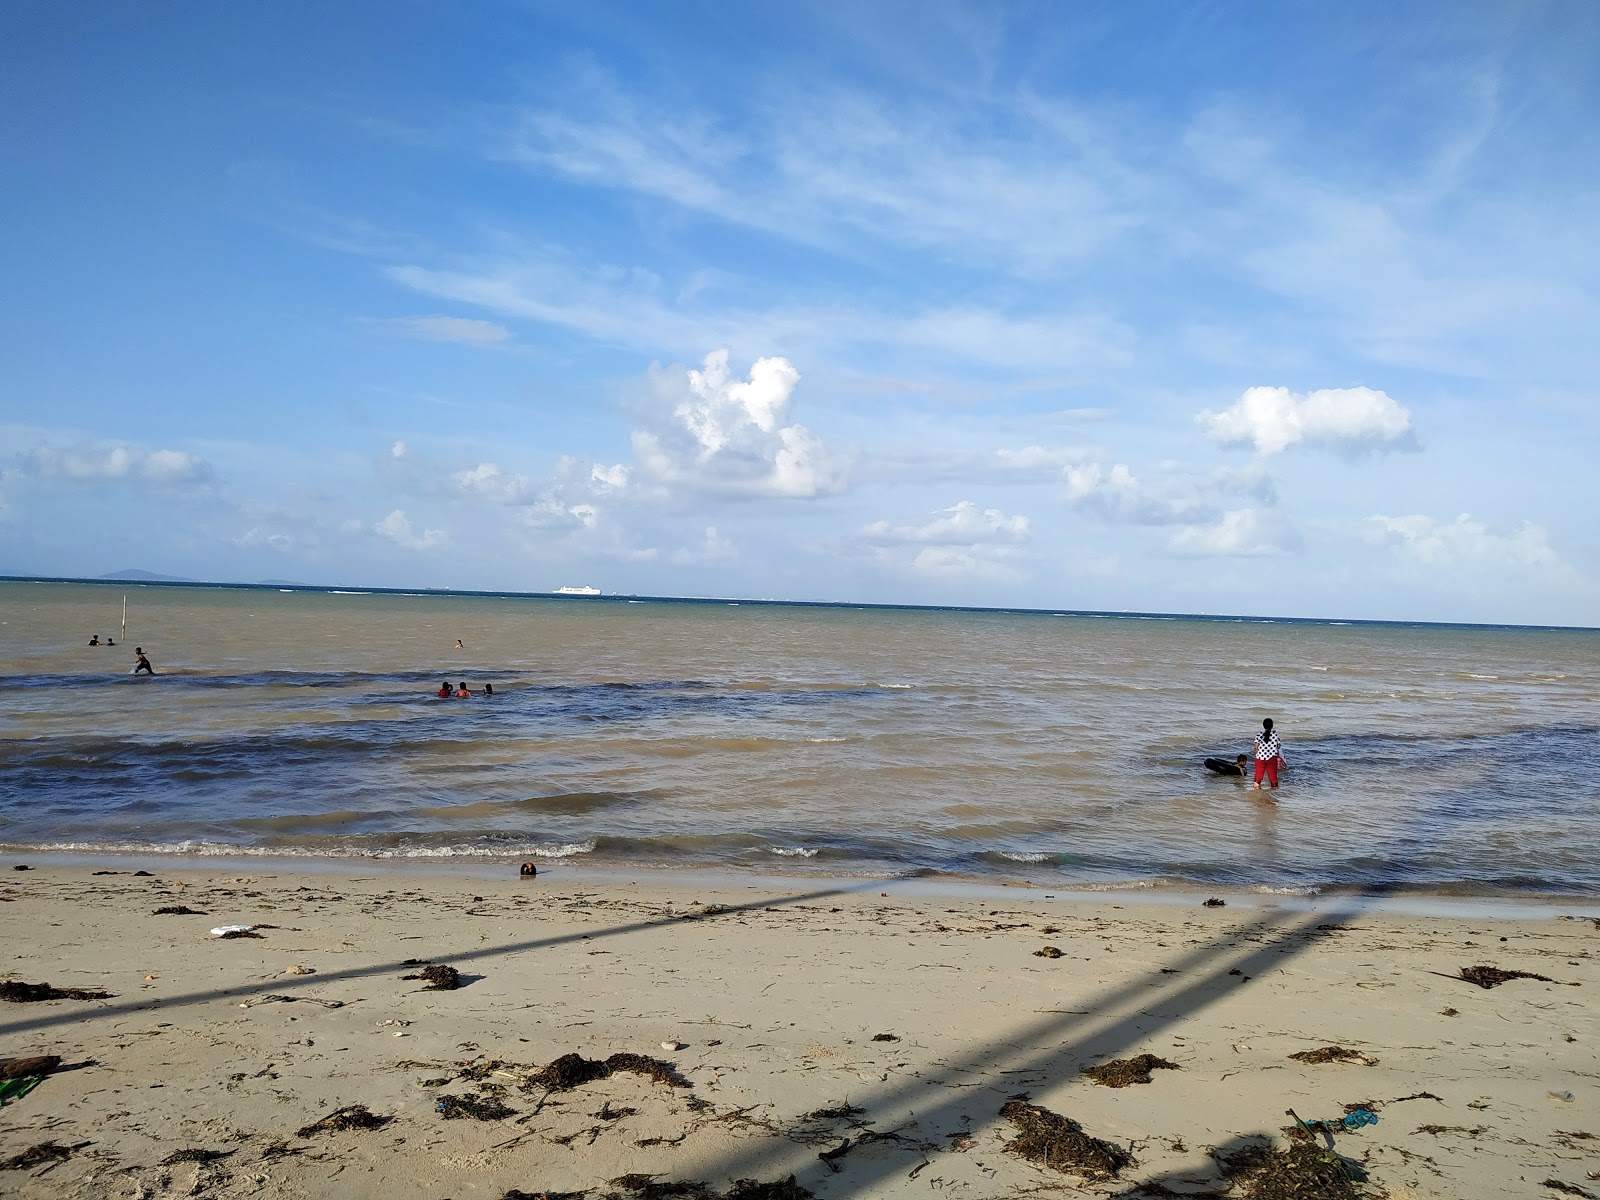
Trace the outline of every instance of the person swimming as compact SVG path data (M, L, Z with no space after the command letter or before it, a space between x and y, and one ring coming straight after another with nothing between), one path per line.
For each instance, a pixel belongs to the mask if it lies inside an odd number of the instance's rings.
M440 687L436 694L437 698L449 698L454 694L450 684L447 680L442 682Z
M1231 776L1245 776L1247 771L1248 755L1239 754L1233 763L1217 758L1207 758L1204 764L1208 769L1217 774Z
M466 681L460 681L459 686L454 695L458 698L469 698L472 694L467 685Z
M101 645L98 634L94 634L87 644L90 646L97 647Z
M484 685L483 694L485 696L491 696L494 694L493 690L492 683L487 683Z

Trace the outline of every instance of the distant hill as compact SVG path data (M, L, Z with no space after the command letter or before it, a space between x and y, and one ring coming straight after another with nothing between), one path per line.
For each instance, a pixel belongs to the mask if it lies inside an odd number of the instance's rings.
M138 569L128 569L96 577L100 580L111 581L146 582L192 583L197 581L185 578L154 573Z

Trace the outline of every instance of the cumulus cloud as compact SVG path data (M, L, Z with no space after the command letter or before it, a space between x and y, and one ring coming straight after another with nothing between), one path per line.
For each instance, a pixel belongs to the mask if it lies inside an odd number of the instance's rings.
M497 464L485 462L478 465L451 473L448 477L452 488L459 495L481 499L498 504L514 505L528 502L534 492L534 485L526 476L502 470Z
M1204 411L1196 419L1210 437L1222 445L1253 444L1259 453L1272 456L1296 445L1352 453L1383 449L1414 449L1416 445L1411 413L1382 391L1362 387L1316 390L1302 396L1283 388L1260 386L1247 389L1235 404L1220 412Z
M169 488L202 486L212 483L215 473L210 464L196 455L173 449L146 450L136 446L118 445L90 449L41 445L25 456L18 468L23 472L37 477L79 482L127 481Z
M1526 521L1510 529L1497 530L1465 513L1448 522L1422 515L1368 517L1360 527L1365 540L1388 547L1401 559L1419 567L1443 569L1462 567L1555 567L1561 564L1544 528Z
M638 475L659 490L736 498L771 497L807 498L837 493L847 485L847 462L803 425L785 423L800 374L787 359L776 357L756 359L746 380L731 375L726 349L707 354L700 370L654 372L657 396L672 407L654 415L649 426L633 433Z
M370 535L383 539L403 548L418 551L427 551L441 548L447 544L449 539L446 531L438 529L417 530L402 509L394 509L387 516L376 522L369 524L357 520L347 521L343 527L346 532Z
M1214 523L1190 525L1175 532L1169 540L1169 550L1178 555L1200 557L1263 557L1287 554L1300 545L1299 536L1281 513L1272 509L1246 508L1226 512Z
M983 508L966 499L948 508L932 513L927 521L914 524L896 524L883 520L867 525L854 540L876 563L921 575L949 579L1021 580L1027 575L1015 565L1022 555L1021 546L1029 540L1031 529L1027 516L1006 514L996 508Z
M369 318L364 323L369 328L381 333L416 340L453 343L478 348L495 348L510 342L513 336L510 330L499 324L484 320L435 315L427 316L384 318Z
M1068 464L1061 472L1067 506L1113 522L1150 526L1203 524L1219 518L1228 501L1243 498L1263 507L1274 507L1278 501L1276 479L1261 465L1197 472L1172 464L1162 464L1162 477L1154 484L1147 483L1126 464L1091 461Z

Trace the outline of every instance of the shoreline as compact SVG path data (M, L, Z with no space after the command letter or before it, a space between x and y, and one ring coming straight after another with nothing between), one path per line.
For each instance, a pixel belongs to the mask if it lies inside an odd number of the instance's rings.
M811 873L792 869L763 870L664 864L595 864L575 855L547 859L534 857L538 879L563 885L630 885L641 882L660 888L741 888L776 891L803 887L866 892L875 888L901 898L1008 899L1021 895L1067 904L1109 903L1185 907L1218 896L1242 908L1275 908L1312 913L1347 908L1409 916L1496 919L1600 918L1600 896L1555 893L1473 894L1419 890L1374 890L1345 886L1312 889L1128 882L1097 885L1070 881L1057 884L925 870L896 875ZM30 859L70 867L122 868L133 862L174 873L261 872L315 876L455 879L488 882L517 881L520 860L514 856L399 856L192 853L184 851L93 853L73 851L16 852L0 850L0 873Z
M38 857L27 871L0 871L0 911L9 935L0 981L109 992L107 998L0 1004L0 1058L59 1054L62 1068L0 1110L0 1162L35 1152L54 1156L0 1177L7 1195L98 1200L131 1195L296 1200L391 1194L484 1200L554 1191L633 1198L628 1176L706 1185L685 1195L728 1198L738 1178L769 1186L746 1196L909 1197L952 1188L980 1200L1063 1185L1105 1195L1205 1194L1245 1180L1251 1155L1292 1152L1286 1108L1319 1122L1354 1104L1379 1115L1379 1125L1330 1135L1334 1149L1395 1200L1491 1200L1551 1177L1577 1185L1600 1164L1593 993L1600 984L1600 920L1396 914L1344 898L1297 906L1098 894L1088 899L1016 887L1000 896L897 891L927 881L814 881L601 880L574 870L523 879L422 871L334 872L165 863L72 866ZM1069 1119L1131 1160L1097 1183L1030 1161L1017 1151L1018 1115L1033 1106ZM1102 1087L1081 1072L1147 1054L1160 1060L1147 1083ZM579 1085L554 1087L551 1065L573 1053L602 1073ZM1524 973L1488 990L1455 975L1473 963ZM463 987L437 992L414 980L423 963L450 966ZM317 1122L357 1104L378 1124L329 1133ZM253 924L255 937L221 939L211 929Z

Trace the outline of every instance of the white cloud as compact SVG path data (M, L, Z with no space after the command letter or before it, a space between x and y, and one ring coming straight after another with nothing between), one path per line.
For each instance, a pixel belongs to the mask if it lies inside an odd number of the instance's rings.
M1145 525L1184 524L1206 519L1216 511L1216 504L1196 494L1154 494L1126 464L1107 465L1096 462L1066 467L1063 473L1066 486L1065 497L1069 506L1096 514L1107 520Z
M715 525L707 525L699 544L680 548L670 556L670 562L687 565L728 561L737 557L738 551L735 544L719 532Z
M1401 559L1418 567L1443 569L1458 568L1556 567L1562 565L1543 528L1527 521L1511 529L1496 530L1465 513L1448 522L1422 515L1369 517L1360 525L1364 539L1388 547Z
M895 524L882 520L870 524L853 540L855 549L882 566L923 576L948 580L1022 581L1028 575L1016 565L1022 555L1021 546L1030 539L1030 520L1024 515L1008 515L995 508L981 508L972 501L963 500L948 508L934 512L927 521L916 524Z
M726 349L707 354L700 370L654 372L657 395L671 410L653 414L652 427L635 430L632 441L638 459L635 478L662 491L744 498L763 496L805 498L837 493L847 486L847 460L829 450L816 435L801 424L784 424L800 374L786 358L758 358L745 381L730 376Z
M435 550L444 547L449 541L447 531L436 529L416 530L402 509L395 509L382 519L369 525L358 520L346 521L343 527L346 532L365 534L378 537L406 549L421 551Z
M513 333L502 325L484 320L435 315L431 316L385 318L367 318L364 323L370 328L378 332L416 340L453 343L480 348L499 347L512 340Z
M1184 556L1207 557L1261 557L1287 554L1299 546L1300 538L1280 512L1272 509L1248 508L1225 512L1214 524L1188 526L1175 532L1167 544L1173 553Z
M44 478L53 478L76 482L121 481L142 482L158 487L202 486L213 482L214 470L207 461L185 451L166 449L148 451L135 446L119 445L92 449L41 445L24 458L19 467L23 472Z
M861 532L866 540L882 544L911 544L970 547L980 545L1025 543L1030 533L1030 520L1024 515L1008 516L996 508L980 509L973 501L963 500L948 508L935 512L928 521L915 525L895 525L883 520L872 523Z
M461 496L485 500L495 504L512 505L526 503L533 497L534 485L526 476L504 471L496 464L487 462L451 473L448 477L453 490Z
M235 546L242 549L266 548L281 553L288 553L294 549L294 539L282 532L270 532L257 527L253 527L241 535L228 539Z
M1196 419L1212 439L1224 445L1254 444L1259 453L1272 456L1296 444L1345 452L1416 447L1411 413L1384 392L1363 387L1317 390L1300 397L1286 388L1257 386L1247 389L1235 404L1221 412L1203 411Z

